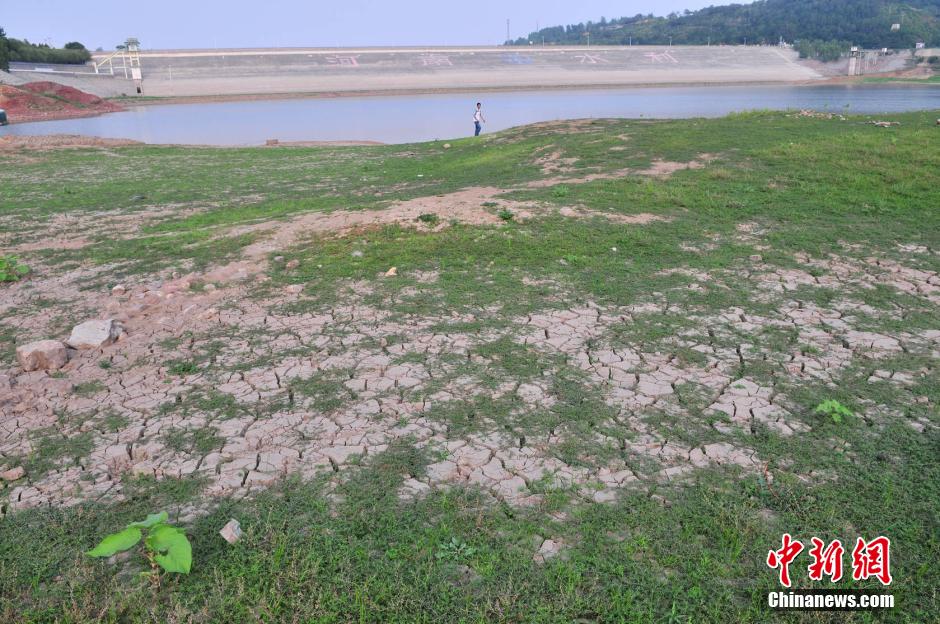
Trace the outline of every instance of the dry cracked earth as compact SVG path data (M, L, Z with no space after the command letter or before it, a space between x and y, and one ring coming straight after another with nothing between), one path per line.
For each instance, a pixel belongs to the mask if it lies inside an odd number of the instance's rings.
M207 496L244 496L292 474L343 477L345 470L403 440L426 450L432 459L424 474L410 476L399 495L409 497L452 484L473 484L511 505L535 505L551 488L566 487L587 501L608 502L625 488L655 492L702 469L725 465L745 471L792 470L805 480L831 478L827 474L803 474L784 457L762 457L748 444L749 438L762 432L794 437L807 430L805 410L787 393L802 383L838 383L846 368L868 367L871 384L889 384L903 391L923 372L880 363L902 354L940 357L940 330L903 330L904 305L876 309L848 295L825 306L805 298L805 289L828 288L849 293L883 287L934 309L940 304L940 275L916 268L918 257L938 252L914 245L898 249L899 261L834 252L826 259L794 258L797 268L779 268L756 256L733 273L685 270L690 293L708 283L745 282L766 305L761 311L677 306L661 293L624 308L567 300L563 285L546 283L558 293L549 306L524 315L501 319L499 309L482 309L474 314L410 314L374 304L369 296L384 279L413 278L412 297L435 287L439 274L398 268L399 276L346 284L341 303L321 307L297 306L309 295L301 287L275 287L265 273L265 254L297 240L297 222L275 224L243 260L202 274L172 275L90 293L81 285L106 274L108 266L37 275L5 291L5 322L30 339L63 338L56 307L35 302L51 293L85 318L116 318L126 330L117 342L101 349L75 352L61 372L25 372L13 366L0 378L0 467L5 476L3 511L121 497L128 478L199 478ZM634 327L674 321L676 330L656 342L637 336ZM740 240L760 244L761 231L752 224L741 224ZM743 363L760 362L768 374L755 378L740 375ZM888 407L871 403L863 416L874 423ZM468 205L499 196L488 189L480 196L460 196ZM789 348L779 349L766 335L790 335ZM408 219L428 207L419 201L402 212ZM303 224L322 231L321 216L309 216ZM901 329L871 331L873 319ZM910 420L910 426L921 431L931 422ZM576 208L562 215L580 219Z

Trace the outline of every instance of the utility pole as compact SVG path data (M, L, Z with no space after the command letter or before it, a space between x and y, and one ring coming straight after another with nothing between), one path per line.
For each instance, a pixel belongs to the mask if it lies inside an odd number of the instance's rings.
M506 36L506 40L507 42L511 41L510 30L510 20L511 19L507 18L506 23L506 29L507 27Z

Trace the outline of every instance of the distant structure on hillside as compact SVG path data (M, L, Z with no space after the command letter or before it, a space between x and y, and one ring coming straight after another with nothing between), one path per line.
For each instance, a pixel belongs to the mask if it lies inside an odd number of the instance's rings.
M125 45L127 52L127 57L130 63L131 77L134 81L137 93L142 95L142 74L140 58L140 43L138 39L134 37L130 37L126 40Z
M861 70L861 52L859 46L853 46L850 51L848 71L848 75L851 76L861 75L862 71Z
M124 73L124 78L133 80L138 94L142 94L142 74L140 54L140 41L135 37L128 37L124 44L116 46L116 51L93 65L96 75L105 72L115 75L115 69ZM120 59L120 65L116 67L114 62Z

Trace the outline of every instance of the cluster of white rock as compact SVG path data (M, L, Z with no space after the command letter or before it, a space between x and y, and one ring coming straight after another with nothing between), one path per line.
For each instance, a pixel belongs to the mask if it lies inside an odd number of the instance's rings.
M103 348L119 340L124 332L122 324L112 319L89 320L74 327L68 339L64 342L53 340L42 340L29 343L16 347L16 359L25 372L40 370L57 370L65 366L69 359L71 350L90 350Z

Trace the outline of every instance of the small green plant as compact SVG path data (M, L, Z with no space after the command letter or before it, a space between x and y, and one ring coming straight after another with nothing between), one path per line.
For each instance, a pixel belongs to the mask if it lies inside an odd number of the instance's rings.
M458 561L465 560L471 557L476 553L476 549L459 540L454 536L450 541L442 544L436 554L436 558L452 561Z
M97 426L108 432L114 433L118 432L128 426L130 420L124 415L108 411L101 417L99 417Z
M86 382L73 385L73 392L76 396L83 397L90 397L106 389L104 385L101 381L95 380L94 381Z
M552 192L552 195L557 198L564 198L568 196L570 190L568 186L564 185L561 185L554 188Z
M507 209L503 209L497 213L498 217L504 221L508 222L514 219L514 213Z
M439 218L437 214L431 213L423 213L417 217L417 221L418 220L428 225L434 226L439 222Z
M855 415L852 411L837 400L829 399L819 404L814 411L815 413L830 417L834 423L841 423L844 418L849 418Z
M21 264L17 258L13 256L0 256L0 282L14 282L18 281L27 275L30 271L28 266Z
M198 366L196 362L192 361L175 360L168 363L168 372L173 375L177 375L181 376L193 374L198 371Z
M168 513L162 512L158 514L151 514L143 521L130 523L121 531L107 536L93 549L85 554L92 557L109 557L117 553L131 549L143 540L144 552L151 566L151 571L141 573L157 582L159 578L160 569L168 573L190 574L192 559L192 550L191 545L183 530L177 527L167 524Z

